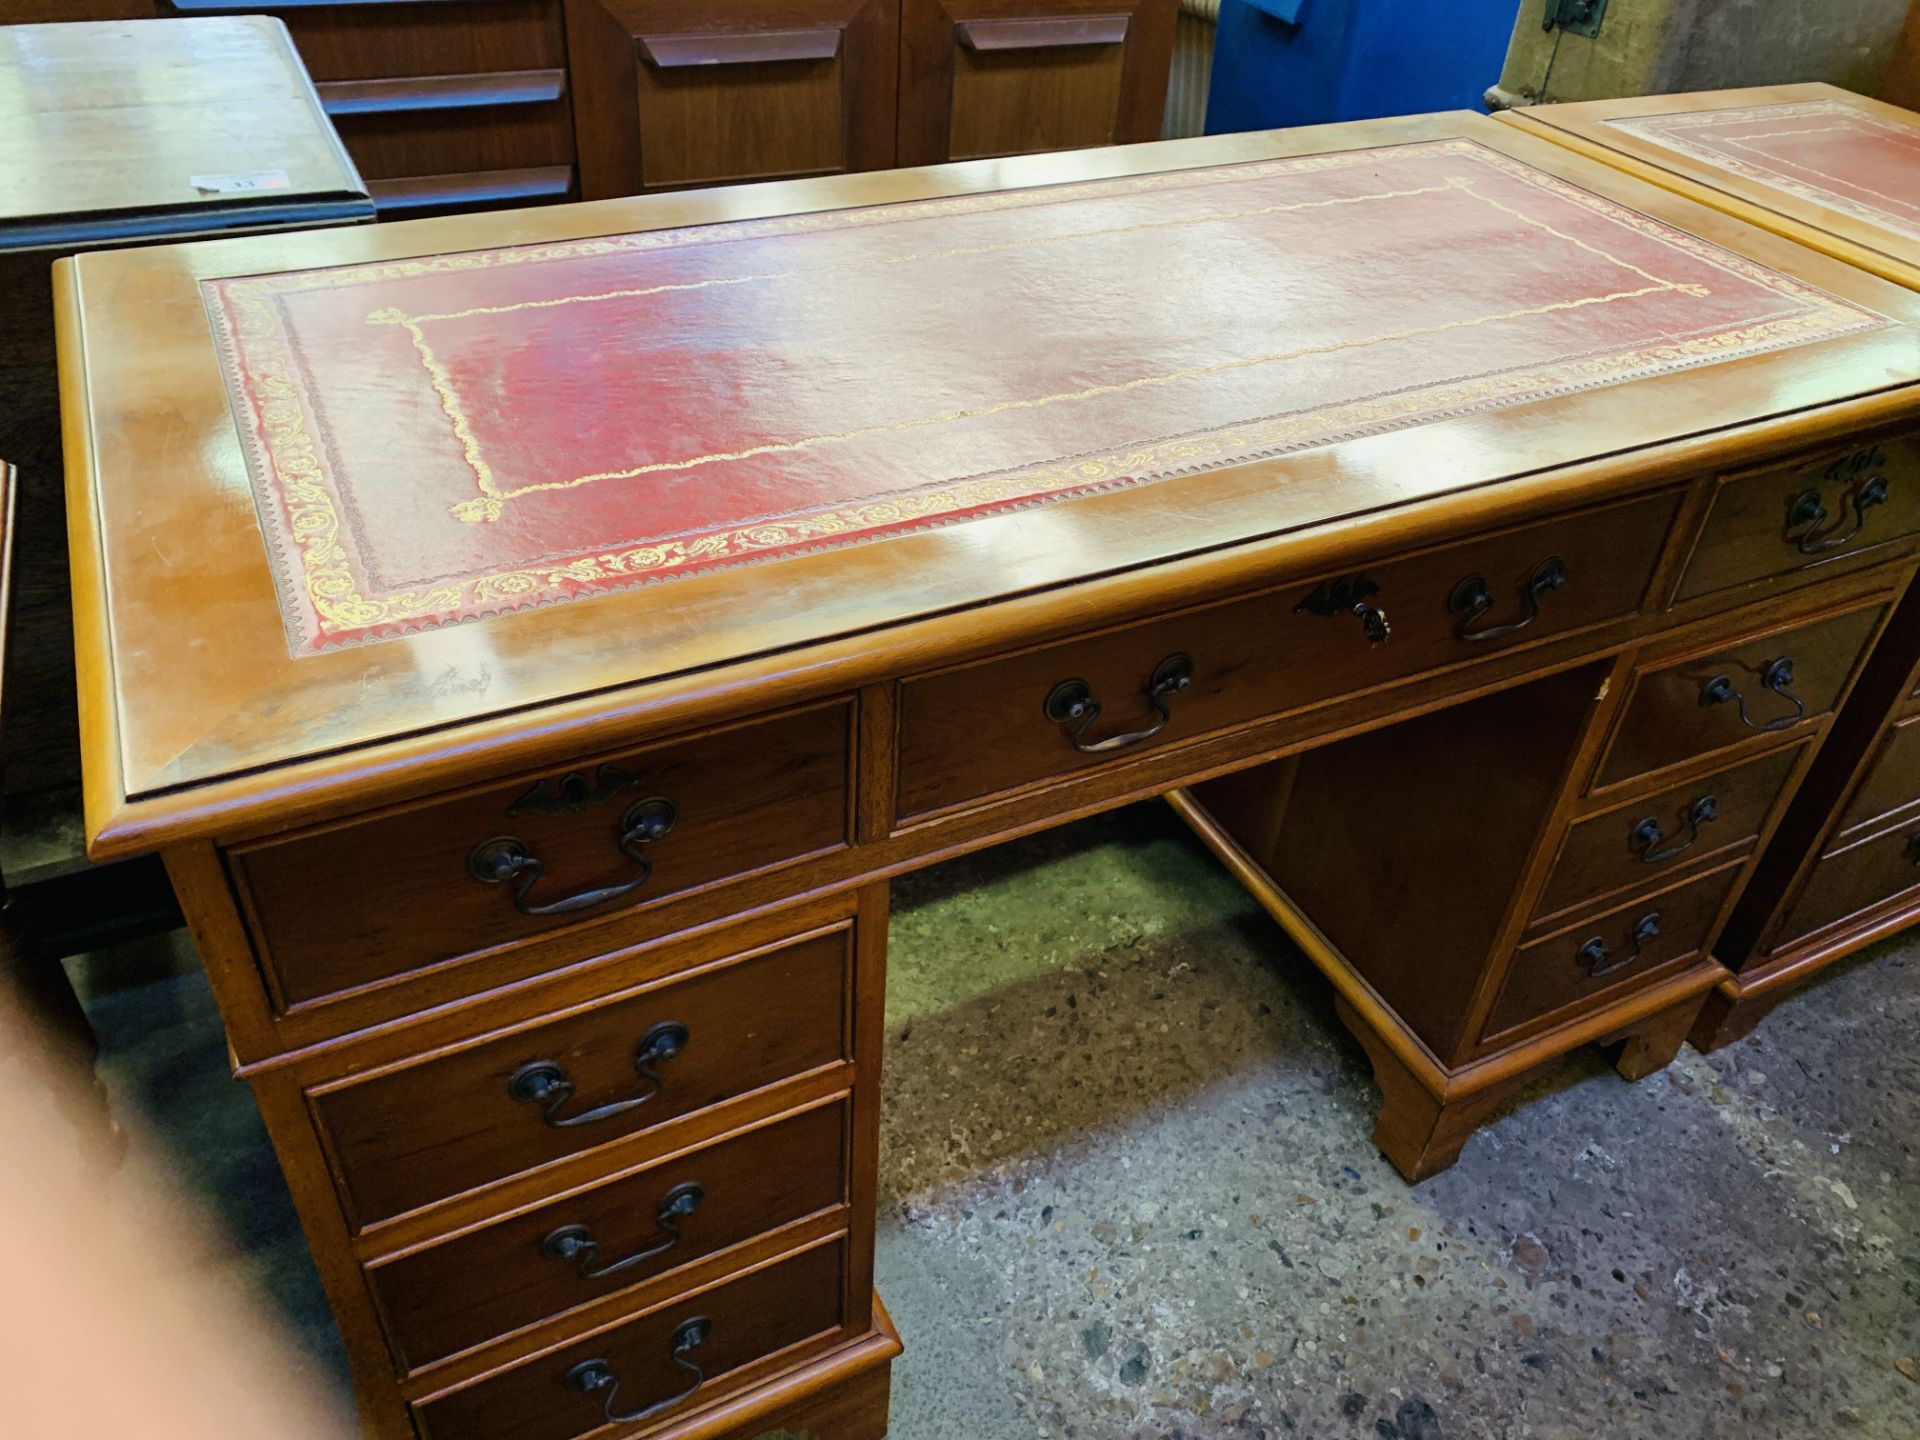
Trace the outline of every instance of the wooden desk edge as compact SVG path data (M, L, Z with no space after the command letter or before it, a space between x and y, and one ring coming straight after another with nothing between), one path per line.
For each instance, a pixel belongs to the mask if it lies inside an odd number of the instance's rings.
M1565 150L1714 209L1908 289L1920 291L1920 266L1904 263L1897 257L1797 220L1768 207L1751 202L1695 176L1668 169L1606 145L1556 123L1549 114L1556 106L1546 105L1500 112L1492 118L1515 130L1558 145ZM1806 88L1859 101L1866 98L1831 86L1817 85ZM1737 91L1702 92L1689 98L1700 99L1741 93Z
M105 558L93 476L96 471L86 366L61 364L58 383L68 519L68 547L73 601L84 820L92 854L93 836L111 830L126 802L117 721ZM70 258L53 264L55 324L61 353L81 353L85 346L80 271Z
M1783 415L1732 432L1717 431L1474 488L953 612L677 676L613 687L593 695L475 719L199 785L128 795L120 751L103 556L97 540L83 380L62 370L65 415L88 854L96 860L118 859L182 843L235 838L267 826L275 830L439 791L505 770L537 768L558 758L661 738L719 719L783 708L1018 643L1128 621L1167 607L1198 603L1329 569L1403 540L1413 514L1428 535L1471 522L1476 529L1512 523L1540 513L1544 488L1559 508L1595 503L1671 480L1676 483L1913 419L1920 383L1901 385L1839 405ZM77 281L69 267L58 296L63 337L78 340Z

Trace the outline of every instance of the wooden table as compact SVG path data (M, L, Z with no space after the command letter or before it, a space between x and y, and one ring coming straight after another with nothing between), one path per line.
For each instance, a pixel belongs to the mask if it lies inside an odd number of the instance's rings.
M55 259L89 249L371 220L372 203L331 128L280 21L257 16L0 26L0 221L0 453L20 474L19 584L8 734L8 791L15 795L78 785L78 766L50 272Z
M95 257L61 267L90 833L99 856L163 852L290 1183L352 1356L367 1429L382 1438L562 1440L581 1433L746 1436L776 1425L857 1440L882 1434L894 1337L871 1287L888 877L1014 835L1167 791L1327 969L1385 1093L1377 1141L1409 1176L1445 1165L1497 1098L1577 1045L1620 1040L1629 1077L1665 1063L1722 977L1713 936L1913 575L1920 522L1920 298L1872 276L1482 117L1447 115ZM1782 529L1779 496L1872 474L1890 486L1869 543L1813 560Z
M1914 289L1920 289L1920 115L1831 86L1807 84L1542 107L1501 116L1512 124ZM1714 951L1731 972L1716 988L1690 1038L1698 1048L1715 1049L1749 1032L1775 1005L1830 964L1920 917L1920 604L1903 608L1834 726L1834 734L1745 889ZM1869 451L1861 476L1835 472L1824 492L1807 501L1796 544L1817 561L1872 542L1885 518L1872 487L1881 467Z

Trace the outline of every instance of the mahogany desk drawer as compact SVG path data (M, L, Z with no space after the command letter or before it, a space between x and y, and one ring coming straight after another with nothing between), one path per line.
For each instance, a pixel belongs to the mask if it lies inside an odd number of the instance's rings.
M1668 491L1365 567L1355 572L911 679L903 685L897 816L905 820L1095 766L1154 744L1171 744L1487 655L1502 648L1628 615L1640 605L1677 508L1678 492Z
M1796 744L1726 770L1572 823L1534 910L1535 925L1568 911L1626 890L1667 882L1702 863L1746 853L1756 840L1805 747Z
M1835 834L1845 836L1920 799L1920 716L1915 714L1890 727L1880 736L1875 757L1838 823Z
M1907 823L1827 854L1817 862L1798 899L1793 903L1770 949L1776 952L1878 905L1884 901L1920 885L1920 823Z
M850 706L839 702L390 810L380 815L227 852L270 987L281 1009L313 1002L423 968L557 930L570 923L644 911L679 895L848 844ZM626 925L620 943L633 943L670 928L670 916L648 926Z
M467 1386L416 1404L413 1410L426 1440L569 1440L645 1412L647 1420L665 1423L686 1409L724 1395L752 1376L740 1373L768 1357L843 1328L844 1240L830 1241L682 1300L677 1300Z
M842 1204L846 1197L848 1104L842 1099L765 1125L374 1266L366 1272L402 1366L410 1371L587 1303L650 1281L794 1221Z
M362 1227L575 1154L851 1056L847 1006L851 992L852 929L844 927L798 939L448 1051L309 1094L314 1119L333 1158L348 1213Z
M1871 445L1827 452L1721 480L1681 579L1675 599L1684 600L1754 580L1784 574L1830 558L1856 553L1920 531L1920 437L1908 436Z
M1730 746L1756 735L1807 725L1828 713L1852 677L1882 619L1887 605L1876 601L1820 619L1744 638L1704 654L1635 671L1618 723L1599 766L1597 786L1610 785Z
M1708 942L1741 867L1729 866L1679 887L1622 906L1588 922L1519 948L1490 1015L1483 1037L1488 1040L1575 1003L1598 998L1695 954Z

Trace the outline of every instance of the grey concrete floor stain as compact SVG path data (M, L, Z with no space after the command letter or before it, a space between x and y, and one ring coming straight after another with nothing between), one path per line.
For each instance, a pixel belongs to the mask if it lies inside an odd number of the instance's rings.
M1372 1437L1376 1440L1912 1436L1919 1422L1920 1326L1920 1055L1920 942L1898 939L1864 955L1777 1011L1750 1040L1628 1086L1592 1051L1532 1088L1473 1139L1455 1169L1409 1189L1369 1144L1377 1096L1359 1050L1337 1025L1325 983L1162 808L1139 806L897 881L890 964L878 1283L909 1348L894 1368L894 1440ZM229 1263L271 1294L319 1365L340 1368L338 1343L247 1091L230 1082L204 983L184 976L94 997L110 1081L210 1197L235 1249Z

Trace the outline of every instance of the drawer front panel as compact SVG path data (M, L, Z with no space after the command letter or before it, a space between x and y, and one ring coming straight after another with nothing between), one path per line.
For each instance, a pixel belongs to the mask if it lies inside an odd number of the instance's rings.
M462 1389L415 1406L415 1415L427 1440L565 1440L604 1429L608 1415L631 1416L644 1411L661 1423L730 1391L730 1378L754 1362L810 1339L827 1336L843 1327L844 1241L834 1241L655 1310Z
M1630 613L1640 604L1676 508L1676 494L1665 493L1536 525L1174 617L911 680L903 686L898 816L907 819L1265 717ZM1190 680L1175 689L1181 662L1190 662Z
M1678 888L1613 910L1589 923L1523 946L1516 954L1483 1033L1487 1040L1580 1001L1597 1001L1701 950L1706 945L1740 868L1730 867Z
M849 839L850 707L836 704L513 782L288 840L230 852L230 862L253 920L264 968L283 1010L583 920L640 910L699 887L840 847ZM623 930L620 943L633 943L669 928L660 924Z
M565 65L560 0L447 0L430 4L302 4L278 8L273 0L262 0L245 8L277 14L286 23L308 72L317 81L483 73Z
M660 986L310 1097L315 1120L334 1157L351 1216L370 1224L577 1153L850 1056L846 1009L852 960L850 927L810 937Z
M537 168L572 164L572 137L564 100L549 103L345 114L335 118L336 129L366 179Z
M413 1369L647 1281L816 1212L845 1203L847 1104L843 1100L784 1119L368 1269L368 1277L404 1367Z
M1920 716L1913 716L1888 729L1881 737L1875 759L1843 815L1836 832L1843 835L1920 799Z
M1671 788L1627 806L1580 820L1571 826L1533 915L1539 920L1628 889L1663 883L1704 862L1727 859L1750 849L1805 748L1794 745L1724 772Z
M1818 861L1798 900L1792 906L1771 949L1774 953L1920 885L1920 823L1910 823L1829 854Z
M1885 605L1876 603L1801 625L1739 641L1711 653L1635 673L1623 714L1600 767L1598 784L1612 784L1733 745L1760 733L1806 726L1828 713L1852 676L1884 614Z
M1721 482L1683 575L1676 598L1682 600L1759 579L1785 574L1831 558L1857 553L1920 532L1920 437L1904 437L1875 444L1839 449Z

